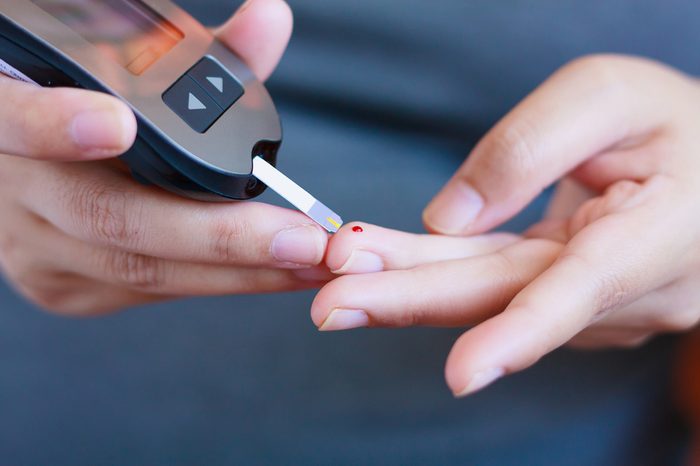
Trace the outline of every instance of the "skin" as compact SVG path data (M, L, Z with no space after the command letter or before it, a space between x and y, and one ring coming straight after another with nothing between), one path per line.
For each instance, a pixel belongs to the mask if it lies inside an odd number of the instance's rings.
M654 334L688 330L698 322L699 216L700 91L697 81L660 64L628 57L600 56L577 60L555 74L488 133L450 182L425 211L425 222L432 235L414 235L365 224L349 224L331 239L299 212L255 203L209 204L190 201L135 183L114 158L132 145L136 129L134 117L125 105L109 96L72 89L41 89L0 77L0 96L7 103L0 110L0 266L8 280L29 299L48 310L71 316L92 315L179 296L286 291L317 286L330 278L322 261L340 277L323 287L312 305L312 319L323 330L339 330L364 326L471 326L454 346L446 365L447 382L457 396L472 393L506 374L522 370L564 343L586 348L638 345ZM272 72L292 32L291 12L283 0L250 0L216 33L264 80ZM546 186L562 179L546 218L524 235L486 233L517 213Z
M400 327L416 325L471 327L456 342L446 362L446 382L457 397L474 393L504 375L523 370L565 343L580 348L633 347L660 333L685 331L695 326L700 318L700 221L696 212L700 201L700 86L697 81L661 64L644 59L620 56L593 56L576 60L559 70L498 123L477 146L471 155L424 212L425 225L434 235L412 235L362 223L363 233L352 232L354 224L346 225L330 242L326 262L340 277L324 287L314 301L310 315L321 330L340 330L359 327ZM561 179L546 217L522 236L513 237L480 236L514 216L550 184Z
M201 203L180 198L153 187L138 185L114 158L129 148L135 139L136 121L126 104L106 95L73 89L42 89L1 76L0 97L7 105L0 106L0 183L0 266L11 283L24 295L47 310L73 316L94 315L127 307L181 296L286 291L316 286L325 277L320 267L328 236L304 215L291 210L255 203ZM274 69L287 44L293 27L290 9L282 0L253 0L248 2L215 34L248 63L259 78L265 80Z

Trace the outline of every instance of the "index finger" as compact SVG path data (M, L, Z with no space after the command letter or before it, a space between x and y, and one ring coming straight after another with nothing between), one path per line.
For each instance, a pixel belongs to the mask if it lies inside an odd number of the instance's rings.
M325 261L329 268L336 274L353 274L405 269L428 263L432 263L464 258L491 253L517 241L518 237L512 234L500 233L463 238L435 235L420 235L380 227L364 223L353 222L342 227L331 239Z
M447 234L469 234L483 232L507 220L531 202L542 190L586 160L631 138L638 137L662 126L673 115L674 105L669 103L671 92L688 88L688 82L680 74L645 59L599 56L579 59L556 73L507 115L482 139L464 164L424 211L424 219L428 229ZM660 82L665 83L666 96L659 93Z
M136 118L126 104L109 95L78 89L63 88L49 89L18 81L0 74L0 153L36 159L59 161L76 161L102 159L116 156L126 151L133 143L136 133Z

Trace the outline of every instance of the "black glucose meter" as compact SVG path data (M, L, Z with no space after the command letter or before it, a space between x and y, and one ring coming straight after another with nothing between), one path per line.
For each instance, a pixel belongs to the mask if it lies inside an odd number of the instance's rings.
M253 174L253 160L259 157L274 166L281 141L280 120L268 92L241 60L191 16L167 0L3 0L0 6L0 72L47 87L71 86L108 93L128 103L138 119L138 135L134 146L122 157L136 178L188 197L201 200L249 199L261 194L265 187Z

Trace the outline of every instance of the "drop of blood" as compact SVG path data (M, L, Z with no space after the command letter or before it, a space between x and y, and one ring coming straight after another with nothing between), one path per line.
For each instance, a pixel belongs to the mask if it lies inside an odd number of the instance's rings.
M364 231L362 227L358 226L354 226L352 229L352 231L357 233L362 232Z

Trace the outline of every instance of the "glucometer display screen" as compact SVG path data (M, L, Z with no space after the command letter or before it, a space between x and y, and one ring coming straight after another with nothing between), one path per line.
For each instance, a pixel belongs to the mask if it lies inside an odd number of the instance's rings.
M123 66L133 74L139 75L169 51L184 38L184 34L160 15L139 0L31 0L37 5L97 47L102 53Z

